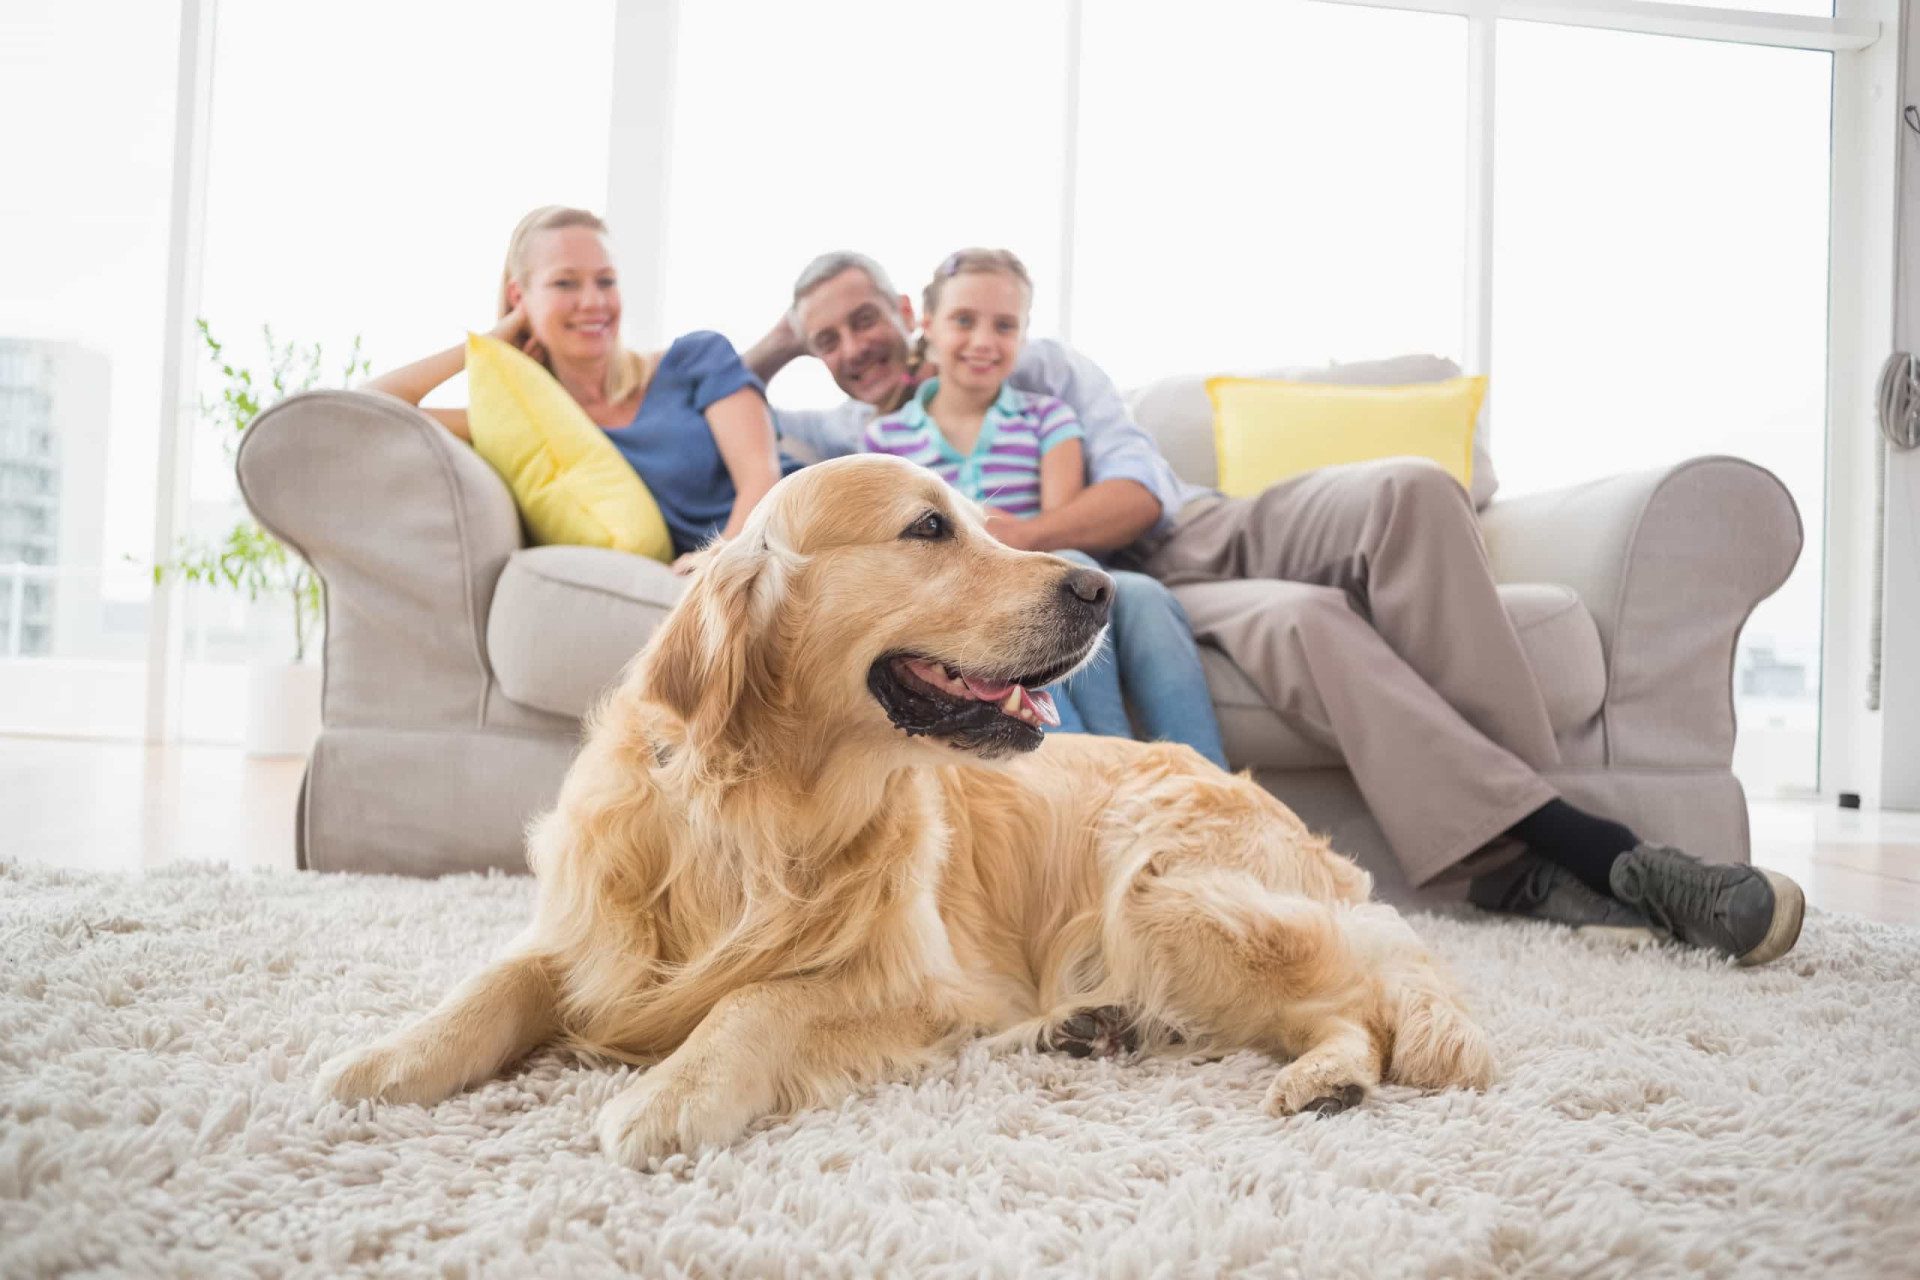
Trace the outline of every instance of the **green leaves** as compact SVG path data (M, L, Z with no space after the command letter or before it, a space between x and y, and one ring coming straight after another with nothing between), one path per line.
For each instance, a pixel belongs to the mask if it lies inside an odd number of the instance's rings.
M293 576L304 571L304 566L255 522L248 521L234 525L221 543L212 546L181 539L177 557L169 563L154 566L154 579L157 585L169 571L177 573L187 581L232 589L244 593L250 602L257 602L261 595L294 588Z
M206 318L197 318L196 327L215 377L213 390L199 398L202 424L214 430L230 463L235 460L241 437L264 409L290 395L324 385L347 385L371 372L359 335L355 336L337 380L328 378L322 344L277 341L270 326L263 325L264 367L257 371L228 357L226 345L216 338ZM172 574L186 581L243 593L251 604L264 597L285 597L293 604L296 660L304 659L309 640L321 616L323 597L321 582L308 566L251 519L244 519L215 544L182 538L175 557L152 567L156 586Z
M228 359L225 345L215 337L206 318L198 318L195 323L211 367L218 375L214 393L201 395L200 406L203 423L215 430L230 461L236 454L239 438L265 408L301 391L329 385L347 385L370 373L370 361L364 356L361 336L356 334L336 380L327 377L323 345L276 340L270 325L262 325L265 368L259 372Z

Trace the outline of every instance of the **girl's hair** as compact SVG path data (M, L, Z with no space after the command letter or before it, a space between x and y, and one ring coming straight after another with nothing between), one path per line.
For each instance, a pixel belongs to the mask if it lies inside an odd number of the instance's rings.
M944 259L923 291L922 325L929 323L936 311L947 281L962 273L999 273L1011 276L1023 286L1030 305L1033 294L1033 281L1023 262L1009 250L972 247L958 250ZM926 359L927 343L924 333L916 341L908 361L909 376L916 376Z
M556 205L538 207L521 219L510 236L498 298L499 316L504 318L512 309L508 285L518 282L525 288L529 251L535 236L550 231L573 227L585 227L610 240L607 226L601 218L587 210ZM608 371L605 393L609 403L617 403L645 388L657 359L621 348ZM543 361L552 372L550 362Z

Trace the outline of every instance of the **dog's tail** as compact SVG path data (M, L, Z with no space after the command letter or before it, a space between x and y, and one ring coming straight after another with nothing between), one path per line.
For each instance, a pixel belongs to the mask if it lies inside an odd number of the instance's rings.
M1496 1072L1493 1051L1484 1032L1472 1019L1444 978L1423 955L1390 980L1386 999L1392 1023L1391 1049L1385 1075L1393 1082L1426 1089L1441 1089L1451 1087L1484 1088L1493 1082Z

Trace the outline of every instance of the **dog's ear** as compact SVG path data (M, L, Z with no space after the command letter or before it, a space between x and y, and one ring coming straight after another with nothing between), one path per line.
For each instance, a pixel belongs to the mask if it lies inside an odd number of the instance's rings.
M765 636L774 610L771 595L775 588L764 540L756 548L738 541L708 550L681 601L657 631L644 656L646 696L669 709L687 726L690 745L701 747L713 743L731 723L745 698L765 696Z

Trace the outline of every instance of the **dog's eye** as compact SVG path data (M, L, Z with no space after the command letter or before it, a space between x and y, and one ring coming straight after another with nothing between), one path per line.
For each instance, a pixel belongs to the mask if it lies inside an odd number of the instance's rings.
M938 511L929 511L918 519L902 533L903 538L933 541L945 540L952 536L953 528L950 521Z

